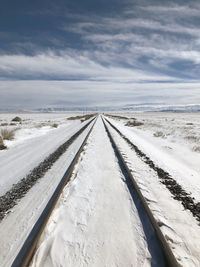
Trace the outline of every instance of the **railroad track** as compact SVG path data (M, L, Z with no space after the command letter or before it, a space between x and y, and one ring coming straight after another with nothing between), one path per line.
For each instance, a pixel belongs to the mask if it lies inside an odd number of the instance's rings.
M38 180L42 178L45 174L53 165L59 158L69 147L82 133L92 122L95 118L91 120L82 127L74 134L64 143L61 145L52 153L46 158L37 166L32 170L30 172L27 176L22 179L17 183L7 192L2 196L0 196L0 221L4 218L7 213L16 205L18 200L22 198Z
M125 177L128 188L133 199L139 199L140 202L142 207L146 213L148 219L150 223L157 238L157 240L161 248L165 263L166 262L166 267L180 267L180 265L177 260L173 253L158 224L143 195L127 164L114 139L111 134L107 125L108 124L112 126L112 124L107 120L103 118L102 118L104 125L105 129L107 133L113 148L121 170L123 174Z
M161 183L165 185L172 195L173 198L178 201L183 205L184 209L189 210L193 216L197 219L198 222L200 222L200 202L195 202L193 198L190 193L186 192L177 182L176 180L171 177L169 173L164 170L156 165L148 156L144 153L134 144L114 125L107 119L105 118L106 122L124 139L131 148L131 149L135 150L136 154L152 169L157 173L158 178L159 178Z
M72 175L75 166L79 159L80 155L81 154L88 139L96 121L97 117L95 117L78 131L72 138L72 140L70 140L70 145L92 122L93 124L81 145L78 151L75 155L71 163L63 176L60 181L53 194L49 200L43 211L36 222L28 236L24 242L19 252L13 262L11 266L14 267L22 267L29 266L31 260L34 254L36 247L38 241L44 229L53 210L63 190L63 189L69 181Z
M139 200L141 206L145 213L145 220L148 220L150 224L150 230L155 234L158 244L160 250L165 263L165 267L180 267L180 266L171 249L149 207L138 186L122 155L113 138L109 130L108 123L109 122L102 118L104 126L113 148L121 170L126 180L127 186L134 201ZM29 266L30 263L33 256L39 239L45 227L52 212L63 189L69 180L73 172L75 166L92 130L95 123L94 121L93 125L87 135L69 167L60 182L42 213L25 241L17 256L11 266L14 267L20 267ZM148 249L151 250L151 248Z

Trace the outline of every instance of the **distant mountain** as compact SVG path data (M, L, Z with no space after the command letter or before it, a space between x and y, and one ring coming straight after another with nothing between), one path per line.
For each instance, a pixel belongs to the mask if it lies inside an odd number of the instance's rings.
M130 111L137 112L200 112L200 104L180 105L173 105L155 104L151 103L149 104L145 103L145 104L131 104L123 106L113 107L95 107L69 107L71 108L66 107L46 108L42 108L34 110L37 112L51 112L49 113L56 112L71 112L75 111L82 112L95 112L99 111L102 112L111 111L116 112L114 111L128 112L126 111L132 112Z
M147 104L141 105L129 105L122 108L122 110L127 111L132 111L149 112L153 111L156 112L200 112L200 104L196 104L180 105L163 105Z
M108 108L107 106L103 106L99 107L98 106L92 107L49 107L33 109L27 110L29 109L9 109L5 110L1 109L0 110L1 113L5 112L14 113L27 113L31 112L44 113L53 113L74 112L82 112L86 113L91 112L140 112L200 112L200 104L177 105L167 105L163 104L147 103L144 103L140 104L130 104L122 106L111 106Z

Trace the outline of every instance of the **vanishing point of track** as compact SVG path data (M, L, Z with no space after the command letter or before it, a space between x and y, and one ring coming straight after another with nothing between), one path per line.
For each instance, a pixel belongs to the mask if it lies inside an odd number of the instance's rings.
M36 247L38 241L44 229L53 210L63 190L63 189L69 181L72 175L74 168L78 161L80 155L83 150L85 145L92 130L94 126L96 119L97 118L94 118L77 132L75 135L79 135L84 130L92 123L94 123L93 124L81 145L78 151L75 155L71 163L65 173L61 179L54 192L43 211L33 227L27 238L21 248L19 252L11 266L14 267L23 267L28 266L34 254ZM71 144L75 139L74 137L72 141Z
M126 182L134 202L135 197L140 200L141 205L147 216L156 236L158 242L161 248L165 262L167 267L176 267L180 266L175 257L173 253L158 224L143 195L127 164L120 150L114 140L114 139L111 134L107 125L106 124L107 120L103 119L104 126L105 128L113 148L116 156L117 157L120 168L126 179Z
M74 169L74 167L78 161L81 153L82 152L90 134L94 126L95 122L93 124L86 137L80 147L69 167L65 173L46 206L24 243L22 247L14 261L11 267L21 267L28 266L35 252L36 246L39 239L43 231L54 208L64 188L70 179ZM114 152L119 164L120 169L125 177L127 186L134 201L135 197L140 201L142 209L144 210L155 235L163 256L166 266L171 267L176 267L180 266L175 257L156 220L153 215L134 178L125 161L110 132L108 126L108 122L103 119L104 126L109 138L113 148Z

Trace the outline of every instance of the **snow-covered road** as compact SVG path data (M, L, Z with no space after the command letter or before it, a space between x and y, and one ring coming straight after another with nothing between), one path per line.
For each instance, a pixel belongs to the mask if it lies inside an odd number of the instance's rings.
M137 267L146 266L163 266L161 259L159 263L151 265L151 255L148 249L146 238L138 213L138 211L131 197L115 157L114 152L106 133L101 119L99 118L92 132L82 158L79 162L75 176L65 188L61 198L48 223L39 243L38 248L31 265L32 267L71 266L75 267L88 266L102 267L131 266Z

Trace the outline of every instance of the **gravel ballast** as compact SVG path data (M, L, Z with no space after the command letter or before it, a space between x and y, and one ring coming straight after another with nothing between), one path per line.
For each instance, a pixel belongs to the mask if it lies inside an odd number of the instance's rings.
M0 221L4 218L7 213L9 213L12 208L16 205L18 200L22 198L39 179L41 179L57 160L65 153L68 148L77 138L88 126L93 120L84 125L79 131L78 131L68 140L60 146L43 161L28 174L28 175L12 186L12 188L8 191L4 195L0 197Z

